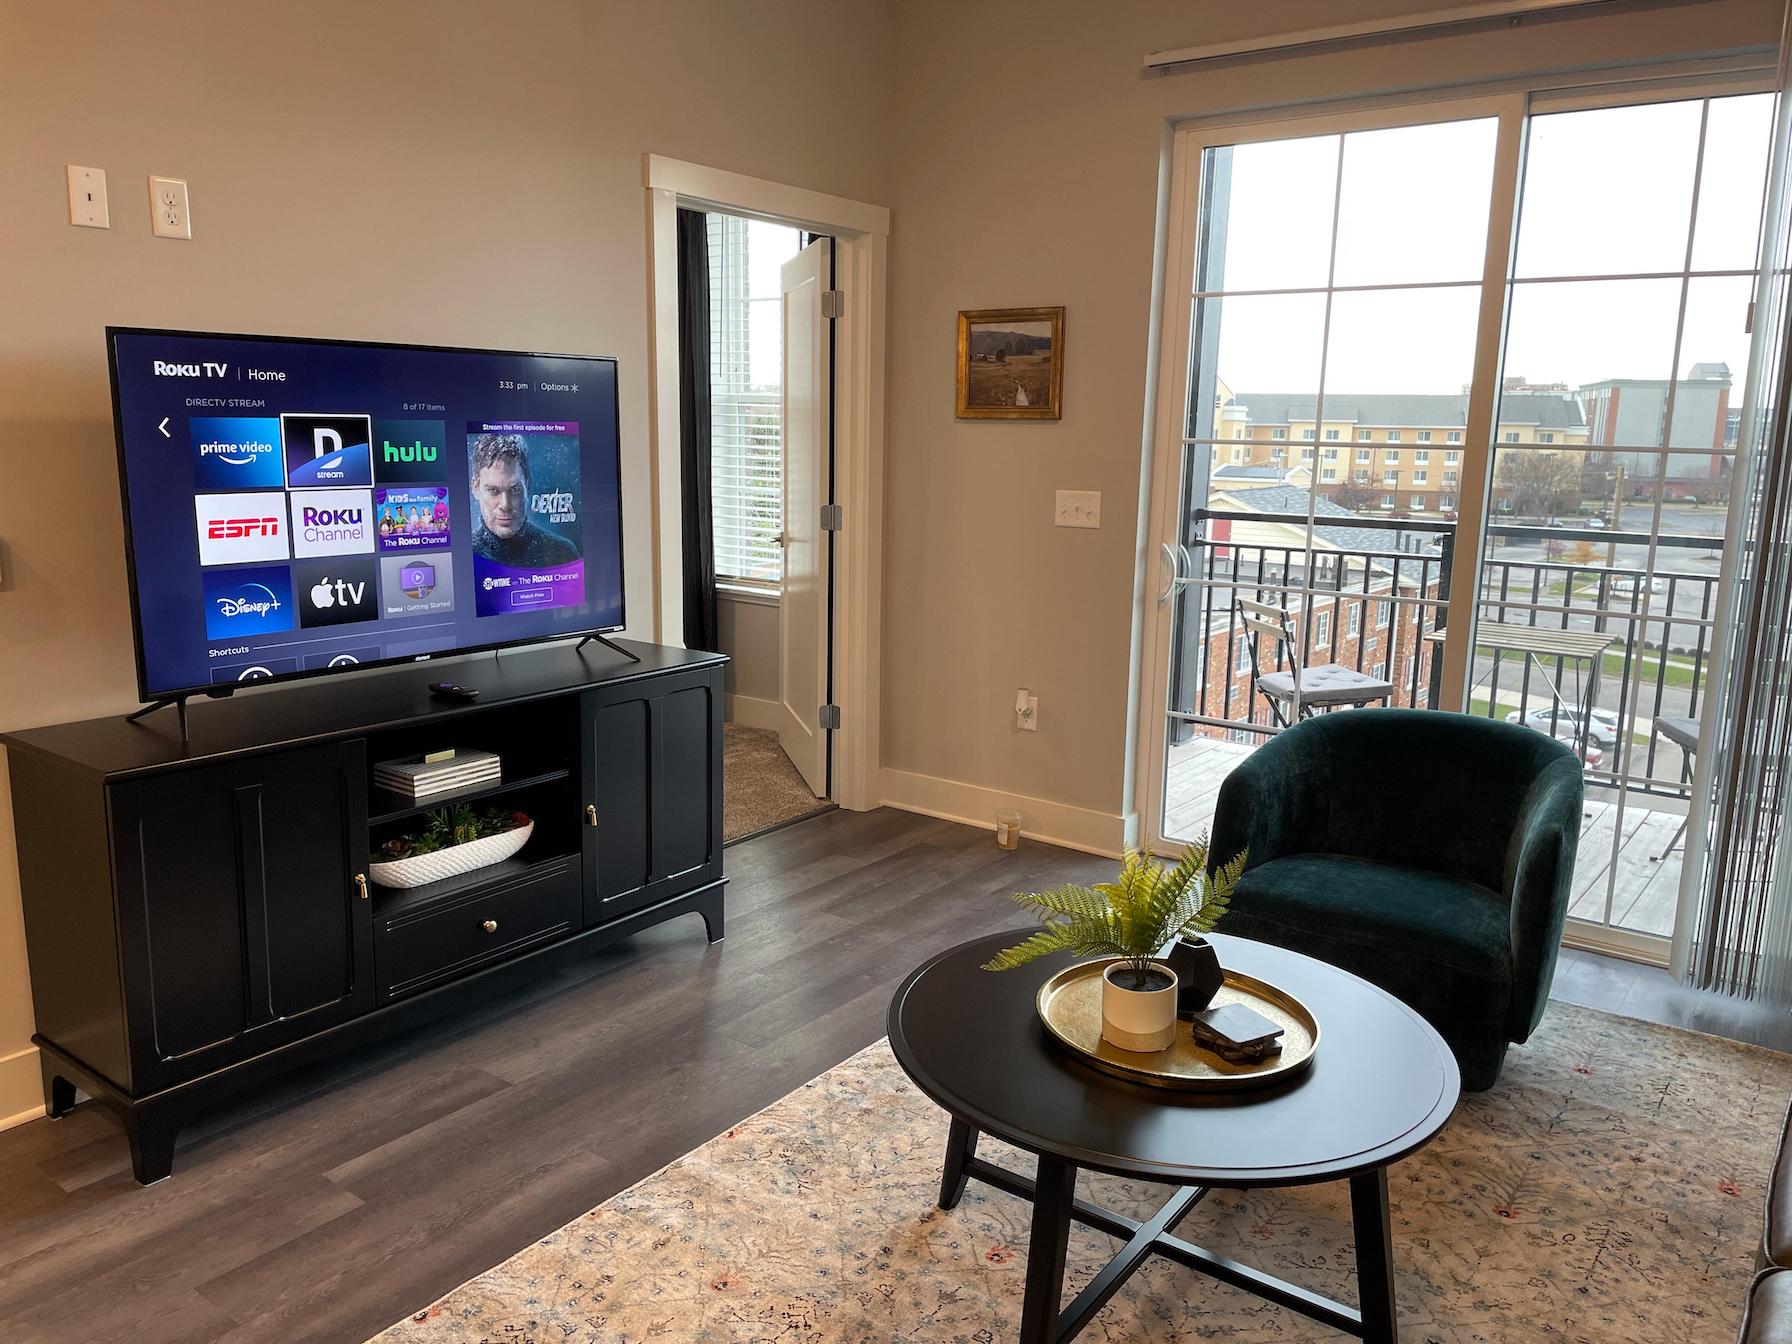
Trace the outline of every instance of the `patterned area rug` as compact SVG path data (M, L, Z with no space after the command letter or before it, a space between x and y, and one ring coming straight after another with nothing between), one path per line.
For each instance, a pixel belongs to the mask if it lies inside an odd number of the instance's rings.
M1759 1234L1764 1185L1792 1077L1792 1057L1556 1003L1533 1042L1513 1052L1497 1089L1468 1099L1433 1145L1390 1171L1402 1339L1437 1344L1559 1340L1567 1344L1727 1344L1734 1336ZM762 1341L997 1343L1015 1337L1021 1300L1030 1206L973 1181L960 1208L947 1215L934 1207L946 1118L908 1083L882 1041L379 1336L383 1344L459 1344L490 1340L757 1344ZM1347 1193L1340 1185L1267 1192L1216 1192L1183 1222L1180 1235L1326 1293L1355 1301ZM1222 1339L1237 1344L1333 1339L1331 1331L1167 1262L1152 1260L1082 1336L1111 1344ZM1079 1192L1134 1215L1161 1202L1160 1188L1084 1175ZM1080 1228L1072 1231L1066 1298L1088 1280L1118 1244ZM986 1140L982 1155L1031 1173L1022 1155Z

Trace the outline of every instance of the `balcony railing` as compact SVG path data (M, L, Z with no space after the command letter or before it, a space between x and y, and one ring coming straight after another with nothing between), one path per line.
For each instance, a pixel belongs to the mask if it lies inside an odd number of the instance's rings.
M1652 731L1657 715L1697 718L1706 688L1718 576L1686 568L1721 548L1721 538L1657 537L1656 572L1588 557L1650 546L1647 534L1501 523L1489 526L1493 553L1481 563L1479 620L1553 629L1608 632L1615 640L1602 655L1596 708L1611 712L1582 736L1576 715L1591 668L1571 657L1530 657L1477 650L1471 668L1470 710L1490 717L1519 718L1563 738L1583 754L1589 783L1684 798L1691 769L1682 752ZM1324 550L1252 536L1252 525L1307 526L1305 516L1200 509L1178 600L1181 637L1172 672L1173 741L1199 735L1251 740L1278 730L1268 700L1257 689L1235 598L1240 595L1291 609L1302 665L1336 662L1394 683L1396 705L1428 708L1438 704L1444 648L1437 632L1448 626L1448 591L1455 559L1455 526L1449 522L1321 516L1314 521L1325 538ZM1260 672L1286 669L1288 650L1259 637L1255 651ZM1501 559L1497 552L1522 547L1536 553Z

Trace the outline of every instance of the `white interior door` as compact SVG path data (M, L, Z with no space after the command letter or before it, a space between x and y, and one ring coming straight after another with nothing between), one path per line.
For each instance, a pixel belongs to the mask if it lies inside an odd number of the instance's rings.
M821 527L821 507L828 502L831 395L829 322L823 307L830 276L832 240L819 238L781 268L783 351L782 406L783 442L783 572L780 619L780 740L786 753L818 798L827 791L828 732L821 727L821 710L827 700L829 583L827 535Z

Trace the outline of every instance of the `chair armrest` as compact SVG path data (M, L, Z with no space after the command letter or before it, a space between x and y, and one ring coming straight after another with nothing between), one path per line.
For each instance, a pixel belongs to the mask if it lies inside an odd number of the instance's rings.
M1210 861L1213 866L1232 860L1240 851L1248 851L1246 870L1287 855L1309 852L1315 847L1316 837L1325 835L1329 816L1328 763L1314 732L1289 728L1252 753L1229 773L1218 792L1211 832Z
M1747 1305L1737 1344L1792 1344L1792 1270L1775 1267L1762 1271L1751 1284Z
M1541 1019L1547 1000L1569 903L1584 800L1584 782L1580 762L1566 749L1535 778L1519 811L1506 865L1505 890L1509 903L1513 976L1507 1023L1510 1039L1522 1043Z

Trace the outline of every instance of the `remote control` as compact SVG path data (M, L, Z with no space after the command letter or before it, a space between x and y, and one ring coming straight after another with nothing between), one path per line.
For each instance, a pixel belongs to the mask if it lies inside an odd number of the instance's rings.
M463 686L450 682L434 682L428 686L432 694L445 698L469 701L476 700L480 693L477 689Z

